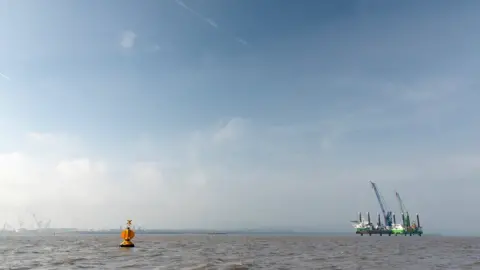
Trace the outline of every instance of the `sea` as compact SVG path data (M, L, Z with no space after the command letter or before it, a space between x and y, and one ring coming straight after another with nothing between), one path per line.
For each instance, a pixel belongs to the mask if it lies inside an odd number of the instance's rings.
M119 248L122 239L117 235L58 235L54 236L0 236L0 269L186 269L303 269L383 269L413 269L417 270L438 269L480 269L480 238L431 236L363 236L263 235L138 235L134 240L136 248Z

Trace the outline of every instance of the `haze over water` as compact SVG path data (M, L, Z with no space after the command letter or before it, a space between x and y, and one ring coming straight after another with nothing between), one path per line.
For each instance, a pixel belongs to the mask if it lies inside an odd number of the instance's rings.
M374 270L394 269L411 270L438 269L480 269L480 238L444 237L410 237L378 236L374 237L348 236L329 237L325 236L266 236L184 235L180 236L140 235L135 239L136 249L119 249L120 238L115 235L105 235L91 236L72 235L66 236L32 237L0 237L1 268L10 269L184 269L296 269L357 269Z

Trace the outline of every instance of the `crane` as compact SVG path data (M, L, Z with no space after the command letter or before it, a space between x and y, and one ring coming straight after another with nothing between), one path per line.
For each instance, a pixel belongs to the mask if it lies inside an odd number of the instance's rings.
M375 182L370 181L372 187L374 191L381 209L382 213L384 218L385 226L391 227L392 225L392 212L387 209L386 208L386 203L383 197L380 193L377 186Z
M407 214L408 212L408 211L405 206L398 192L396 192L396 197L398 201L402 214L403 213Z
M24 223L22 219L18 218L19 227L20 229L23 228Z
M50 227L51 220L50 219L44 224L44 228L46 229L49 229Z
M41 220L39 221L34 213L31 213L31 215L32 215L35 222L35 224L37 228L38 229L42 229L42 222Z
M399 204L400 208L402 212L403 225L406 227L410 226L410 219L408 211L405 206L398 192L396 192L396 197Z

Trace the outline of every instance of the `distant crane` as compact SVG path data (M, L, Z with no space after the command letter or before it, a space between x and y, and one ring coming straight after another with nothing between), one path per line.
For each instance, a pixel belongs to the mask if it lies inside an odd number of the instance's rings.
M372 187L374 191L381 209L382 213L384 218L385 226L391 227L392 225L392 211L389 211L386 207L387 204L386 203L383 197L380 193L377 186L375 182L370 181Z
M403 202L398 192L396 192L396 197L400 207L402 214L402 221L404 226L406 227L410 226L410 217L408 211Z
M32 215L35 222L35 224L38 230L39 229L41 228L41 224L40 223L37 219L35 214L33 212Z
M23 228L24 223L22 219L18 218L19 227L20 229Z
M408 212L408 211L405 206L398 192L396 192L396 197L398 201L402 214L403 213L407 214Z
M44 227L45 229L49 229L50 227L51 220L50 219L45 223Z
M41 220L39 221L34 213L31 213L35 222L37 229L42 229L42 222Z
M7 222L5 222L3 228L2 232L9 231L13 231L13 227Z

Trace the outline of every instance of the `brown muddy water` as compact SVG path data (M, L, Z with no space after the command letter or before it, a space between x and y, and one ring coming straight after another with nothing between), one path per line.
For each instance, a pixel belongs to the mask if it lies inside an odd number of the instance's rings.
M375 236L370 237L352 236L337 237L315 236L262 236L190 235L171 236L159 235L138 235L134 240L136 247L132 249L119 248L120 238L116 235L72 235L39 237L27 236L0 236L0 269L184 269L366 269L413 269L417 270L436 269L480 269L480 238L443 237Z

